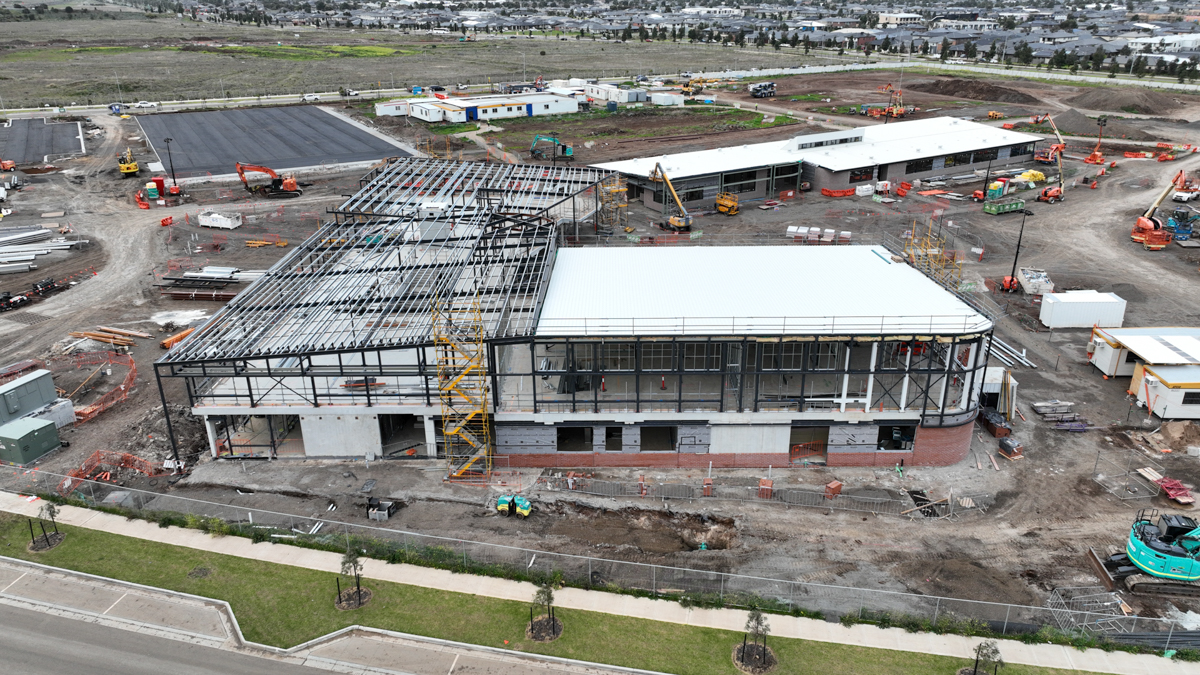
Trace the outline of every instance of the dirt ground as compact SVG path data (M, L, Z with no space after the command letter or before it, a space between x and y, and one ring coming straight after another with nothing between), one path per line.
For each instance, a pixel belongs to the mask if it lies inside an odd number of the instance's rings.
M772 468L776 487L818 487L837 479L849 490L898 495L901 490L989 495L990 508L947 520L883 516L739 501L663 502L595 497L533 487L540 472L530 470L512 478L535 501L536 513L527 521L494 517L486 490L442 484L443 466L428 460L341 463L308 461L261 463L202 461L189 478L173 486L158 479L128 479L131 486L310 517L325 514L331 500L340 506L330 517L366 524L364 481L378 480L373 496L394 496L406 504L388 525L413 531L548 550L855 586L1041 605L1053 587L1097 584L1083 559L1087 548L1119 547L1139 506L1183 511L1160 498L1122 501L1091 479L1097 466L1156 462L1169 476L1200 486L1200 461L1181 452L1159 454L1138 437L1159 425L1133 406L1121 380L1104 380L1086 363L1087 330L1038 330L1035 307L1024 297L997 296L1008 312L996 331L1038 365L1014 369L1024 419L1014 421L1014 435L1026 446L1025 460L990 465L996 442L979 429L969 459L948 468L908 468L902 476L891 468ZM245 249L245 239L273 234L296 242L315 228L317 215L354 188L358 175L326 176L280 214L276 203L246 202L231 184L191 188L192 201L178 207L139 212L128 199L132 186L113 175L112 159L132 132L126 122L105 118L106 137L89 157L62 163L61 172L38 175L33 190L16 194L11 225L39 221L38 213L63 209L76 233L95 242L88 250L63 255L38 272L94 267L96 276L27 310L0 315L0 361L47 355L74 330L103 324L154 333L130 350L140 371L129 401L65 434L73 445L42 462L48 470L63 471L97 448L124 448L156 458L164 457L152 363L161 353L157 339L220 308L218 303L165 301L154 286L169 270L217 263L262 270L288 249ZM1176 246L1147 253L1128 239L1131 224L1176 170L1195 171L1200 161L1191 155L1174 163L1121 160L1095 190L1068 186L1066 201L1052 205L1031 202L1020 251L1021 265L1045 268L1060 287L1114 290L1128 301L1125 325L1200 325L1200 308L1194 298L1200 255ZM697 215L700 245L781 240L788 225L838 227L865 241L911 229L936 209L944 210L938 225L963 248L981 247L984 255L965 258L963 276L979 287L1010 272L1021 222L1018 217L982 215L978 205L914 195L887 206L863 199L837 200L809 193L785 206L762 210L746 203L740 216ZM885 75L863 74L855 77L788 78L787 95L837 91L841 101L874 100ZM255 222L229 233L222 251L194 252L214 235L189 223L191 215L207 204L256 216ZM1071 401L1096 429L1081 434L1056 431L1030 411L1029 402L1054 398ZM633 484L642 475L653 482L700 482L705 475L696 470L601 470L595 477ZM1013 81L1003 86L1037 97L1049 110L1065 110L1078 89ZM1167 131L1176 143L1195 143L1192 123L1129 116L1128 123ZM1174 606L1200 610L1197 602L1127 599L1140 614L1159 615ZM755 469L714 472L718 483L750 487L764 474ZM633 206L630 223L643 238L663 235L648 224L658 214ZM675 138L656 153L716 144ZM1172 115L1200 119L1200 103L1190 101ZM1095 168L1072 160L1069 179L1095 174ZM1186 444L1195 432L1167 428L1163 437ZM979 101L955 103L957 113L997 107ZM170 380L166 394L174 403L187 400L178 383ZM380 124L406 139L430 132ZM0 277L0 288L20 287L34 278ZM14 319L24 311L47 318L30 326ZM912 94L924 106L936 107L936 94ZM158 221L167 214L185 223L165 229ZM198 429L180 429L199 450ZM744 133L789 133L786 127Z

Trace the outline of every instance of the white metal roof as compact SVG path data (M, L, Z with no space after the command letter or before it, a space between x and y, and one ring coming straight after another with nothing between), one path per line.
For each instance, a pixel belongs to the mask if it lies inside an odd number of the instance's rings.
M1129 336L1120 338L1123 345L1144 361L1151 364L1166 365L1179 365L1200 364L1200 340L1193 336L1175 335L1161 335L1157 336Z
M787 140L603 163L593 166L636 176L648 176L658 162L667 174L674 179L803 161L836 171L900 162L1039 141L1040 137L950 117L940 117L862 127L862 141L801 149L807 136L822 136L826 134L803 135Z
M1045 294L1042 302L1087 303L1124 303L1124 300L1114 293L1101 293L1095 290L1077 290L1058 293Z
M989 319L909 265L893 261L891 253L881 246L797 247L783 246L742 247L697 246L673 248L581 248L559 249L538 323L537 334L549 336L700 335L947 335L976 333L992 327Z

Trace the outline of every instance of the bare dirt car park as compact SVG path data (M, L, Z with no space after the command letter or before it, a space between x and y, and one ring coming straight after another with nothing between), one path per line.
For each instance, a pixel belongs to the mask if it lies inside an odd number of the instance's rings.
M0 130L0 159L15 159L19 187L8 189L0 234L46 228L75 246L36 257L36 270L0 275L0 291L20 295L48 277L64 288L0 314L0 363L39 359L55 373L55 385L81 409L121 386L122 369L73 362L72 353L117 349L131 356L138 374L121 401L61 433L68 446L37 461L39 471L66 475L98 449L130 453L158 466L174 456L161 405L172 406L173 439L187 468L184 478L112 471L119 486L243 508L367 525L368 498L401 502L386 528L542 551L810 583L1046 608L1057 588L1104 588L1087 555L1122 550L1139 507L1186 513L1192 510L1132 477L1113 488L1112 474L1147 467L1191 487L1200 486L1200 460L1187 451L1200 443L1200 429L1184 421L1168 426L1136 404L1125 379L1104 377L1087 361L1091 328L1047 329L1039 323L1040 298L1000 290L1019 248L1019 266L1045 270L1058 290L1094 289L1126 300L1125 326L1197 326L1200 251L1174 244L1153 252L1130 240L1131 227L1179 171L1194 176L1200 156L1181 149L1170 162L1124 154L1200 145L1200 93L1075 85L1017 78L974 79L937 73L881 71L779 76L774 99L754 99L740 80L712 84L718 106L624 107L546 119L530 117L447 130L418 120L374 116L374 90L418 84L520 79L521 47L530 75L595 77L798 65L802 57L572 40L518 44L361 32L350 39L306 29L283 50L278 31L156 21L154 37L145 37L138 21L114 21L104 40L57 33L87 26L25 24L0 40L0 68L20 64L26 76L0 81L7 108L143 100L160 102L156 109L11 115L17 127ZM663 232L664 211L630 199L626 230L569 232L575 246L797 245L788 228L831 228L870 244L911 232L945 237L961 256L961 288L1002 307L994 334L1025 356L1011 365L1020 413L1008 422L1025 455L1014 461L997 454L997 440L979 422L967 457L949 466L827 466L817 461L760 467L497 467L506 482L483 489L445 481L446 461L401 453L375 461L286 458L269 461L211 457L208 431L186 408L185 380L154 378L161 340L201 324L251 281L179 284L186 274L210 267L265 271L312 235L379 161L391 157L534 163L527 152L537 134L552 134L573 147L577 166L764 142L885 123L849 109L889 99L886 85L901 87L912 118L967 118L996 127L1006 123L1055 139L1027 122L1044 113L1089 119L1066 135L1064 200L1045 204L1024 193L1028 214L989 215L969 195L984 188L982 175L926 196L913 191L885 202L797 191L793 200L746 199L734 217L699 208L689 234ZM227 126L250 140L288 120L328 119L327 148L308 156L273 143L270 158L237 140L203 138L223 127L186 121L196 114L240 116ZM302 193L284 201L248 194L234 172L235 161L299 171ZM775 489L821 491L836 481L844 494L904 505L891 511L759 499L763 478ZM1194 597L1122 595L1130 616L1179 619L1200 609ZM235 112L181 112L174 100L286 95L289 107L244 107ZM53 148L42 155L5 154L18 127L43 120L79 131L21 138ZM1032 410L1033 401L1071 401L1086 430L1061 429ZM617 275L593 280L606 294L688 296L688 285L630 289ZM516 488L535 504L525 520L496 518L495 497ZM1102 114L1123 131L1104 139L1105 164L1084 164L1096 141L1090 125ZM172 185L170 144L182 194L134 197L154 175ZM97 326L148 334L123 346L94 341ZM198 225L203 211L240 215L241 227L225 230ZM361 94L300 105L300 94L354 86ZM123 178L115 158L129 147L142 167L136 179ZM341 59L328 49L336 42L371 55ZM84 152L59 146L81 134ZM1021 167L1057 174L1057 169L1030 161ZM701 496L708 477L722 498Z

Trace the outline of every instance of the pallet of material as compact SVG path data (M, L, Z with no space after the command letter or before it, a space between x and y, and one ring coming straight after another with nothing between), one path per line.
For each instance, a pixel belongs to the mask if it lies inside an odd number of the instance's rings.
M236 291L186 290L165 290L160 294L171 299L180 300L228 302L236 297L238 293Z
M1035 402L1030 405L1034 411L1040 414L1069 413L1073 405L1073 402L1065 402L1057 400L1050 400L1046 401Z
M70 337L80 338L84 338L117 346L132 346L136 343L128 338L107 333L87 331L69 332Z
M1188 489L1178 480L1167 477L1161 477L1155 481L1167 494L1169 498L1181 504L1186 505L1194 504L1195 500Z

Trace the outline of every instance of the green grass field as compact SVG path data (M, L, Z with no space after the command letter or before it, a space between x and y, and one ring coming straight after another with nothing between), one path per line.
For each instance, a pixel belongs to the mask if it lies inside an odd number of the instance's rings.
M0 552L8 556L157 587L225 600L231 605L248 640L286 648L350 625L357 624L476 644L688 675L735 675L730 653L742 634L568 609L555 611L564 624L564 636L549 645L524 639L530 604L370 580L365 583L375 593L372 603L361 609L344 613L333 608L336 575L143 541L87 529L59 526L68 535L64 543L47 553L28 553L28 527L24 519L5 514L0 515ZM962 659L772 637L769 641L782 663L777 672L807 675L949 675L969 663ZM1003 671L1008 675L1066 675L1067 671L1011 665ZM206 576L188 576L196 567L209 570Z

